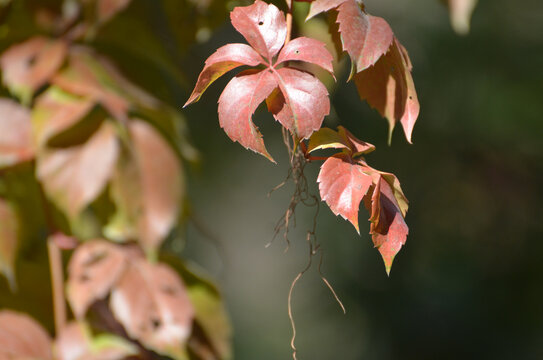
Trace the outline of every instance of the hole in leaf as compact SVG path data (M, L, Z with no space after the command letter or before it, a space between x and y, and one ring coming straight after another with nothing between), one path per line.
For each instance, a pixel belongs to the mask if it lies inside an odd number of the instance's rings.
M409 96L409 99L412 100L412 96Z
M263 21L261 21L257 24L261 26L264 24Z
M301 52L299 50L295 50L295 54L299 54Z
M154 330L155 328L155 330L160 327L161 323L162 322L158 319L154 318L151 320L152 324Z
M90 280L90 276L89 278L88 274L82 274L79 278L80 282L84 283L85 282L89 281Z
M37 56L31 56L33 57L28 58L27 63L27 67L31 67L32 66L36 63L37 59Z

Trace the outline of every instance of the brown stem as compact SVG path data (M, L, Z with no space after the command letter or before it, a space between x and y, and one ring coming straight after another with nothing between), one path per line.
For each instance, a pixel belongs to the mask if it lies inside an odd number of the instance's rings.
M66 305L64 293L63 264L62 263L61 250L55 243L51 237L47 241L52 289L54 314L55 328L55 332L57 336L66 325Z
M292 32L293 19L292 12L292 0L286 0L287 8L286 20L287 24L287 34L286 38L285 45L291 40Z

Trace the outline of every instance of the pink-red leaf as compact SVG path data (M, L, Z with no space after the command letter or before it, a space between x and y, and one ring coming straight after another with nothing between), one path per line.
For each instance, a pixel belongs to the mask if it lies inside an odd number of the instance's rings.
M87 311L92 304L98 300L103 299L107 296L126 268L127 259L125 253L117 246L102 240L94 240L83 244L77 248L70 260L68 271L69 275L67 289L68 300L76 318L81 319L85 317Z
M286 44L279 54L276 64L277 65L286 61L302 61L318 65L333 75L334 72L332 64L334 58L326 48L326 44L320 41L311 38L303 37L299 37Z
M204 92L214 81L227 72L235 68L243 65L254 66L261 64L263 61L259 54L252 48L245 44L229 44L220 48L206 60L204 68L200 74L194 89L190 97L184 107L199 100Z
M30 119L30 113L28 109L11 100L2 98L0 101L0 168L17 164L18 163L32 159L34 156L34 148L32 140L32 125Z
M60 67L64 61L67 51L67 47L66 43L60 40L52 40L42 37L34 37L22 43L14 45L4 52L0 59L0 63L2 70L4 84L16 95L20 97L25 103L28 102L36 90L47 83Z
M327 88L314 76L301 70L285 67L274 71L274 74L280 91L274 91L267 101L268 109L281 124L288 129L300 139L305 139L310 137L312 133L320 128L325 116L329 114L330 106Z
M375 64L380 57L387 52L393 40L393 33L389 25L384 19L366 14L354 0L348 0L339 6L337 20L344 50L350 55L354 72L360 72Z
M354 80L361 98L364 99L384 117L388 118L389 124L389 141L396 122L401 122L407 139L410 143L413 128L419 113L420 108L411 72L411 64L407 52L403 46L395 39L389 51L377 61L375 65L355 75Z
M358 139L351 133L347 129L342 126L338 126L338 133L349 145L351 152L351 156L356 156L369 153L375 151L375 146L371 144Z
M98 196L111 176L117 159L119 148L114 127L105 121L96 133L84 144L68 148L52 149L45 151L38 157L37 170L37 176L43 184L47 195L71 218L75 218L78 214Z
M166 265L160 264L151 264L142 259L134 259L130 264L111 294L110 307L115 317L123 326L130 337L139 341L148 348L162 354L177 354L182 353L185 343L191 332L194 310L189 300L185 287L176 273Z
M140 120L132 120L130 124L130 133L132 137L134 146L134 158L138 173L132 181L137 181L140 189L139 194L126 194L127 196L140 197L139 202L141 208L138 212L139 216L138 222L139 238L145 250L156 250L169 233L176 222L184 191L184 180L179 160L172 149L163 137L149 124Z
M286 21L283 14L276 6L257 0L253 5L244 7L236 7L231 13L231 21L236 30L241 33L252 47L267 60L271 62L273 58L279 51L285 42L287 31Z
M271 92L277 87L277 82L276 78L271 71L267 70L259 71L253 70L249 70L239 74L230 81L219 98L218 112L220 125L231 139L238 142L245 147L265 156L270 160L274 161L266 149L261 135L257 128L252 121L252 116L259 104L266 99Z
M0 359L4 359L8 360L27 359L52 360L53 358L51 349L52 345L51 339L41 325L27 315L8 310L4 310L0 312Z
M319 184L319 189L322 200L326 202L335 215L340 215L345 219L350 221L359 233L358 214L360 203L372 184L372 177L364 172L363 167L358 164L352 162L350 158L345 156L337 155L327 159L321 168L317 181Z
M312 2L309 13L308 14L306 20L307 20L313 17L322 12L325 12L337 7L343 3L351 0L316 0Z

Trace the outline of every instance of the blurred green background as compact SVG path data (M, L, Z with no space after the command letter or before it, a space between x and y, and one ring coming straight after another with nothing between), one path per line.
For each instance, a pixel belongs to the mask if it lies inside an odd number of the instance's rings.
M406 220L411 230L406 245L395 259L390 278L386 276L379 253L372 247L365 209L360 216L361 237L345 220L336 217L321 203L316 234L325 254L322 270L348 309L345 316L318 275L317 261L295 287L292 302L297 328L298 360L342 359L543 359L543 344L543 194L543 2L535 1L480 0L473 16L471 33L461 38L450 29L447 11L437 0L422 1L365 0L369 13L386 18L412 58L421 111L413 136L414 145L407 144L400 129L395 130L391 147L387 146L387 122L358 98L354 84L345 82L348 62L341 62L343 72L336 85L331 83L332 115L324 121L327 126L344 125L358 137L378 147L366 160L376 169L396 173L411 204ZM216 100L231 74L213 84L200 102L184 110L193 141L202 154L200 166L189 169L189 194L193 216L187 225L183 256L198 263L217 280L224 293L234 326L236 360L274 360L291 358L287 296L291 282L308 260L305 233L311 227L315 208L298 208L296 228L290 234L291 248L284 254L285 244L280 235L268 249L276 222L286 209L293 188L291 183L267 198L268 192L285 178L288 170L287 154L282 143L280 127L263 108L254 118L263 133L270 152L280 164L276 165L230 141L218 125ZM115 60L128 77L178 109L185 103L206 58L218 47L230 42L244 42L231 26L224 8L237 2L212 1L205 18L195 16L177 1L134 0L133 5L97 37L94 46ZM50 299L47 290L24 285L20 286L35 299ZM305 172L315 194L318 164L309 164ZM39 248L22 249L29 261L38 263ZM28 304L2 298L3 305L28 309ZM34 276L31 267L19 267L20 278ZM24 40L26 31L22 25L13 41ZM146 35L158 37L162 42L156 45Z

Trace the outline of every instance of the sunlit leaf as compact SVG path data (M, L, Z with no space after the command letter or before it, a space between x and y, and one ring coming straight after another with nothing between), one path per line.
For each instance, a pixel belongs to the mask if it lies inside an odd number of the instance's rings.
M80 319L84 318L87 311L92 304L96 301L105 298L119 279L126 268L126 256L122 250L116 246L105 241L95 240L83 244L76 249L70 261L68 269L69 275L67 287L68 300L75 316Z
M311 136L308 146L307 151L312 152L316 150L328 149L332 148L339 149L345 149L350 157L354 157L371 152L375 150L375 146L358 139L346 129L342 126L338 126L338 132L328 128L322 128Z
M122 360L129 356L135 355L138 353L136 346L124 339L110 334L105 334L94 336L91 331L85 323L78 323L72 322L63 328L55 342L55 350L58 360Z
M37 176L44 186L47 195L57 206L68 214L71 219L76 218L79 213L96 198L103 189L113 172L119 151L118 141L113 126L106 121L101 126L99 130L95 133L84 144L67 148L49 149L43 152L38 159L37 168Z
M0 272L4 274L8 280L9 283L12 290L14 290L16 285L15 280L15 261L18 248L18 243L19 221L13 207L7 202L0 198Z
M34 37L22 43L12 46L2 54L0 61L0 65L2 69L4 84L9 88L12 93L21 98L24 103L28 103L35 91L47 83L60 67L64 61L67 50L66 44L60 40L52 40L42 37Z
M257 0L253 5L244 7L236 7L231 13L231 21L236 30L241 33L252 47L267 60L271 62L273 58L279 51L285 42L287 31L286 21L282 12L276 6Z
M7 310L0 311L0 359L29 360L53 360L51 349L51 339L41 325L27 315Z
M310 38L304 37L300 37L294 39L286 44L279 54L277 61L277 65L287 61L302 61L320 66L321 67L333 75L334 72L332 64L334 58L326 48L326 44L320 41Z
M350 0L311 0L306 2L311 2L311 5L310 10L307 16L307 20L315 16L320 13L329 11L330 10L336 8L343 3Z
M34 157L34 147L32 141L32 128L30 118L30 113L28 109L9 99L0 98L0 168L8 166L14 165L20 162L29 160Z
M389 124L389 142L396 123L401 122L405 133L406 139L411 143L411 137L414 125L418 116L420 108L411 72L411 64L407 52L396 38L387 53L379 59L375 65L355 75L354 80L361 98L364 99L384 117L388 118Z

